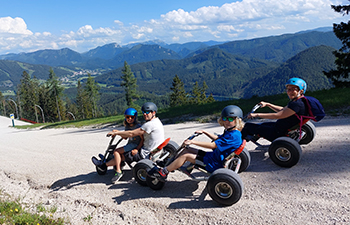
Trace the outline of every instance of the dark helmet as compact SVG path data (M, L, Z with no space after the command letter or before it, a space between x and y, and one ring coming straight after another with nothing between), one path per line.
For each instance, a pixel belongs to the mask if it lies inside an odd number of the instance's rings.
M285 86L290 85L294 85L298 87L300 89L298 90L303 90L303 93L305 93L307 88L307 84L306 83L303 79L299 78L291 78L286 82Z
M124 112L124 117L126 115L133 116L137 117L137 110L133 108L129 108L125 110L127 111Z
M141 108L141 109L143 112L148 111L153 111L157 112L157 106L152 102L147 102L143 104Z
M230 105L228 106L227 106L222 110L221 115L222 119L224 117L237 117L242 118L243 116L243 112L240 107L239 107L235 105Z

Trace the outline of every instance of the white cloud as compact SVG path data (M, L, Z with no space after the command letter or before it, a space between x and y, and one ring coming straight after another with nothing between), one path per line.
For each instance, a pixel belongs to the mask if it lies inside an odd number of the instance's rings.
M212 40L225 41L243 39L288 33L325 26L331 26L335 22L343 21L349 19L333 11L329 5L345 5L350 3L346 0L243 0L238 2L227 3L221 6L212 6L202 7L194 11L186 11L182 9L173 10L148 21L126 25L121 20L114 20L114 27L102 27L94 28L90 25L85 25L74 31L68 31L57 36L48 31L33 34L27 27L23 18L0 17L0 54L11 52L30 51L48 48L60 48L69 47L78 52L82 52L95 47L114 42L122 44L139 41L153 40L157 38L169 43L175 42L204 41Z
M114 20L114 23L120 26L124 26L123 22L122 22L118 20Z
M7 17L3 17L1 18L0 19L0 33L19 34L27 35L31 35L33 34L29 29L28 31L27 26L25 22L22 18L17 17L15 18Z

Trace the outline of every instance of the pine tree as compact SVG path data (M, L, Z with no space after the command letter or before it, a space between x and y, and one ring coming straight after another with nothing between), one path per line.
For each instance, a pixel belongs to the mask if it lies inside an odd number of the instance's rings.
M46 91L47 95L46 100L47 108L45 107L51 121L60 121L65 118L65 108L64 103L62 99L63 95L63 90L65 89L61 86L61 82L58 79L58 78L51 67L49 73L49 78L46 82Z
M20 85L18 87L18 93L20 101L19 105L21 109L21 117L31 120L36 121L35 106L39 101L38 91L38 87L39 85L37 79L31 79L30 75L25 71L23 71L22 77L20 81Z
M91 117L97 117L98 115L98 109L97 104L99 100L99 87L95 81L94 78L91 77L91 74L88 74L88 76L86 84L84 88L84 90L86 98L86 107L89 113L91 113Z
M172 93L170 95L170 106L172 107L184 105L188 103L187 96L187 94L184 88L184 84L180 78L176 75L175 76L173 79L172 86L170 89L172 90Z
M203 81L203 84L201 90L201 94L200 98L203 103L206 103L207 102L206 91L208 88L208 87L205 81Z
M342 42L343 46L338 50L333 52L336 58L335 62L337 69L335 70L331 70L328 72L323 71L325 75L332 80L334 85L337 87L350 87L349 74L350 76L350 19L347 23L333 24L333 30L335 34ZM348 15L350 11L350 5L337 5L339 6L332 5L331 7L337 12L342 13Z
M190 102L192 104L201 104L202 102L201 97L201 93L202 91L200 87L199 86L198 82L196 81L192 89L192 94Z
M78 80L77 89L77 94L76 98L77 108L78 112L77 117L81 119L85 119L86 117L85 113L85 109L84 107L86 102L86 98L85 93L80 80Z
M1 91L0 92L0 111L4 111L4 100L5 102L4 97ZM5 113L4 112L1 114L5 116Z
M134 76L134 75L131 71L130 67L125 60L124 65L122 72L123 75L121 77L122 81L121 86L123 86L125 90L125 94L126 100L128 107L133 107L133 101L140 97L139 96L137 93L137 80Z
M212 95L211 95L207 97L206 95L206 91L208 88L208 87L205 81L203 81L203 84L201 88L198 83L197 81L193 87L192 91L192 95L190 101L191 104L201 104L205 103L214 102L215 101Z

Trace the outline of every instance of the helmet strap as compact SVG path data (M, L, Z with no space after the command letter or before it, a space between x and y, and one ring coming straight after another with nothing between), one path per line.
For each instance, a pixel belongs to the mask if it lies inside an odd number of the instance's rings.
M235 126L229 128L225 131L231 131L235 128L237 127Z

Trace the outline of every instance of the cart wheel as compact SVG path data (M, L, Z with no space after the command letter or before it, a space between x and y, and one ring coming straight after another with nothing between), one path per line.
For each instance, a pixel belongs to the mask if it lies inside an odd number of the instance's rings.
M104 163L102 166L96 166L96 170L99 175L105 175L107 172L107 167Z
M233 158L240 158L241 160L241 165L239 170L238 173L240 173L244 171L249 167L251 160L250 154L248 150L245 147L243 150L237 157L237 155ZM228 169L230 169L234 171L237 166L237 161L235 160L231 160L229 164Z
M160 181L156 178L153 178L149 176L146 177L146 182L149 187L154 190L159 190L163 188L165 184L165 182Z
M243 193L243 183L238 174L237 174L231 170L222 168L214 171L209 178L207 185L208 192L211 198L216 202L223 205L229 206L234 204L239 201Z
M146 180L147 174L148 171L154 166L152 161L148 159L143 159L136 163L136 164L133 169L133 176L137 182L138 183L143 186L147 186Z
M175 142L171 140L170 140L168 144L163 148L164 153L167 152L169 152L170 153L168 157L164 160L164 165L166 164L169 159L173 156L174 156L174 155L179 148L179 145ZM162 157L162 156L163 155L159 156Z
M301 140L299 142L300 145L304 145L309 143L313 140L316 135L316 129L314 125L311 121L309 121L302 126L302 131L306 133L305 134Z
M269 147L269 148L268 152L271 159L276 165L289 168L297 164L301 157L302 150L298 142L288 137L281 137L274 140Z

